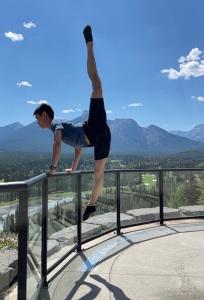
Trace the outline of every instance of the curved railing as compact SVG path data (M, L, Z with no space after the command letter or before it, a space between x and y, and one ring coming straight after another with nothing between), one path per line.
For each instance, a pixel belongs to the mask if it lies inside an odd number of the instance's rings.
M82 223L82 214L88 199L87 191L91 191L91 187L93 179L93 171L75 172L71 174L59 173L52 175L43 174L22 182L0 183L0 193L18 193L18 280L18 299L24 299L37 298L42 287L48 287L47 275L53 270L68 256L75 250L80 252L83 244L98 237L113 231L117 234L121 234L121 228L147 223L158 222L163 225L165 220L189 218L204 218L204 205L197 205L197 200L191 203L191 207L172 207L173 203L169 199L171 192L177 190L192 180L198 184L204 176L204 169L193 168L189 169L168 169L129 169L105 170L104 196L97 201L97 213L101 217L96 216ZM66 190L60 198L55 195L63 184ZM66 218L61 219L63 209L66 208ZM52 215L55 210L55 219Z

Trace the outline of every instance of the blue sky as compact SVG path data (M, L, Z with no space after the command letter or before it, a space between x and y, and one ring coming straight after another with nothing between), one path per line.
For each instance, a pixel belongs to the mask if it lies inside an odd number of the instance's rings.
M85 25L90 24L93 30L95 54L99 73L103 86L103 91L108 119L129 118L136 120L139 125L145 127L154 124L166 130L190 130L195 125L204 123L204 41L203 36L204 20L203 16L204 6L203 0L127 0L105 0L101 1L91 0L59 0L44 1L34 0L24 0L14 1L9 0L0 2L1 19L0 26L0 127L17 121L24 125L34 122L33 112L40 101L46 101L54 108L56 116L70 120L80 115L84 110L88 109L91 90L91 85L86 72L86 47L82 32Z

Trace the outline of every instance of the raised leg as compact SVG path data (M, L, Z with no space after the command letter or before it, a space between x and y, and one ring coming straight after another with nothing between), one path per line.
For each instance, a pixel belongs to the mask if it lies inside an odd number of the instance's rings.
M87 69L88 75L92 83L92 91L91 98L102 98L102 88L101 81L98 74L97 69L96 63L93 50L93 40L91 27L89 25L85 27L84 31L83 31L86 42L87 48Z

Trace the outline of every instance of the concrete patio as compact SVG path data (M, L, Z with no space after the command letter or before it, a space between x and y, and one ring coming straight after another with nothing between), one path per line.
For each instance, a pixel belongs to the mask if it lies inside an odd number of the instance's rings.
M67 300L91 300L95 299L140 300L181 300L204 299L204 220L195 220L176 221L166 222L166 226L160 226L155 224L139 226L123 230L122 236L117 236L112 233L84 245L84 250L81 254L74 253L51 273L49 277L51 284L48 290L42 290L40 299ZM10 300L14 299L10 293Z

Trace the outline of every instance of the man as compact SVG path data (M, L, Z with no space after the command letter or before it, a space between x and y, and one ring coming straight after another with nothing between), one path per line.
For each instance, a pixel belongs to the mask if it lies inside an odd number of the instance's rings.
M85 27L83 32L87 48L87 69L88 75L92 83L92 91L90 103L88 120L81 124L74 124L64 119L54 118L54 112L51 106L44 104L39 105L34 112L36 118L38 123L41 128L47 128L53 131L54 135L54 140L52 160L52 164L49 171L50 174L55 174L61 150L61 141L75 148L75 152L74 160L71 169L65 169L65 171L70 173L75 171L81 157L82 147L94 146L94 173L95 179L91 197L83 215L83 221L88 219L92 213L96 211L95 204L103 186L104 178L104 168L109 154L111 138L110 130L106 122L106 114L105 110L101 82L97 70L93 49L93 40L91 27L89 25Z

